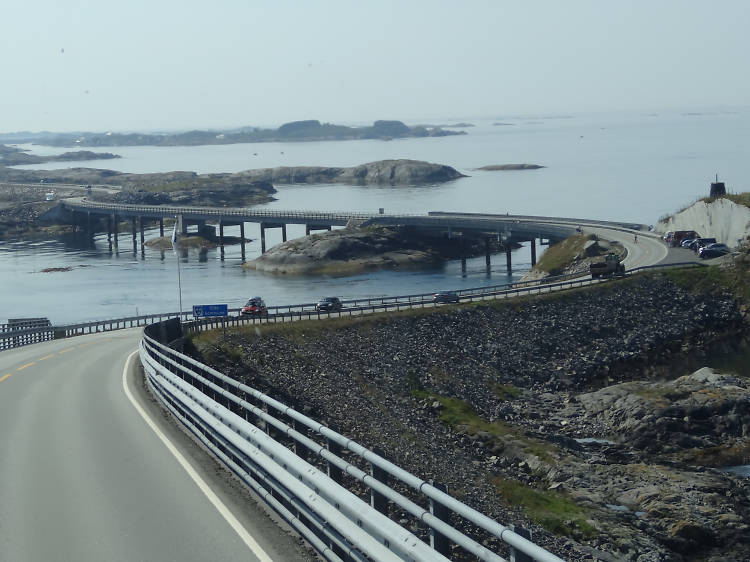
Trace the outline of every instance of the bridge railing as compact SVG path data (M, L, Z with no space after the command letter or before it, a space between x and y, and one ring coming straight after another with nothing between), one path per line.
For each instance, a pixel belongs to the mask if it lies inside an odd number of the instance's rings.
M561 559L503 525L452 497L440 485L425 481L332 429L268 396L168 347L154 338L161 334L179 335L179 325L168 321L169 326L152 325L145 330L140 350L141 360L151 388L173 414L213 453L263 498L296 529L328 560L455 560L450 544L459 546L467 558L500 562L505 560L494 551L504 543L535 560L557 562ZM401 523L409 520L409 530Z

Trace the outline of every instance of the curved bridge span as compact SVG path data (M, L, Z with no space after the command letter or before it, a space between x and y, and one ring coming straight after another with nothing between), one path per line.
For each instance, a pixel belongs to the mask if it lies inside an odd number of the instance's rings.
M459 236L476 239L495 239L510 243L531 242L532 264L536 262L536 241L545 244L563 239L575 233L577 229L639 232L646 226L634 223L572 218L500 214L462 213L434 211L424 214L394 214L355 212L335 212L280 210L257 210L242 208L146 205L131 205L94 202L85 200L64 200L58 208L63 214L58 217L84 226L90 231L97 230L97 223L106 222L106 230L110 239L114 234L114 245L118 245L116 224L123 220L132 222L133 249L137 252L137 233L139 224L142 249L144 241L144 225L149 221L158 223L163 237L165 218L177 218L180 230L183 234L187 233L188 225L198 225L199 232L209 222L218 223L220 245L223 249L224 226L240 226L240 237L242 241L242 257L244 262L244 223L257 223L260 227L261 251L266 252L265 230L269 228L281 228L283 241L287 241L286 228L288 224L305 225L307 235L314 230L331 230L333 226L360 225L394 225L405 226L447 237ZM507 259L510 264L510 252L508 248Z

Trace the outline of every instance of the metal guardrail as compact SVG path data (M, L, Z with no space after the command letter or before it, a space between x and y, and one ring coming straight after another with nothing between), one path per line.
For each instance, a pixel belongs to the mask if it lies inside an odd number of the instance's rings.
M170 326L153 325L145 330L140 349L141 358L150 386L177 418L222 461L264 498L328 560L447 560L451 553L450 544L458 545L473 559L501 562L503 558L485 545L505 543L517 552L543 562L561 562L559 558L515 532L452 497L439 486L428 483L346 437L252 388L166 346L151 337L168 331L176 336L180 331L173 321ZM412 532L387 516L390 507L402 519L410 516L418 531ZM480 528L485 536L482 543L461 531L467 527Z

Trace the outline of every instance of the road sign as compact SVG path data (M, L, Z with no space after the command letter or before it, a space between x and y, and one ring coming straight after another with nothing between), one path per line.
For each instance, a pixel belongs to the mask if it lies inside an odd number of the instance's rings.
M228 316L228 304L217 304L215 305L193 305L193 316L197 318L200 317L213 317Z

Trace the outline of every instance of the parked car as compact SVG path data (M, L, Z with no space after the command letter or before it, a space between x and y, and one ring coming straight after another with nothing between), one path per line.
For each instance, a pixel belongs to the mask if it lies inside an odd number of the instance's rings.
M322 312L329 312L340 311L343 306L341 300L337 297L325 297L320 299L317 303L315 307L317 311Z
M701 248L710 244L717 243L717 240L714 238L696 238L689 247L696 252Z
M673 232L668 244L671 247L680 247L683 241L687 239L694 239L700 237L695 231L691 230L686 230L684 231L677 231Z
M433 303L457 303L460 299L456 291L444 290L434 294L433 297Z
M681 242L680 246L686 248L690 248L690 247L695 241L695 239L689 238L691 239L686 239Z
M700 248L698 252L698 256L703 259L705 259L722 256L730 253L731 251L727 245L722 243L713 243Z
M250 298L241 310L241 315L268 315L268 309L266 304L262 298L258 296Z

